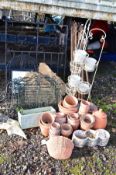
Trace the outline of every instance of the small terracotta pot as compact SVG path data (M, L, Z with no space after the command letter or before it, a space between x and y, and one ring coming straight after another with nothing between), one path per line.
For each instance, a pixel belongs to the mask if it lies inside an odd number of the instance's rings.
M47 149L50 156L58 160L62 160L69 159L72 153L74 146L73 142L69 139L65 137L61 136L54 136L56 137L51 137L47 142Z
M79 111L80 116L81 115L85 115L87 112L88 114L88 112L90 108L90 103L89 105L88 101L82 100L80 104Z
M71 125L69 124L62 124L61 127L61 134L66 137L68 137L72 134L73 130Z
M60 124L56 122L55 122L51 125L49 133L52 135L60 135Z
M106 128L107 124L107 114L106 113L101 110L103 109L100 109L98 110L94 112L93 113L94 117L95 115L95 122L93 128L96 129L102 129Z
M80 121L79 114L78 113L75 113L67 115L67 119L68 123L72 126L73 130L75 130L79 127Z
M78 102L77 98L73 96L68 96L68 95L64 98L63 102L63 106L66 108L70 108L68 109L73 108L77 107L78 103Z
M69 108L71 109L66 108L62 105L62 101L60 101L58 105L59 110L61 113L68 114L76 113L78 111L76 107L74 108Z
M56 112L55 122L57 122L61 124L66 123L66 115L64 113L58 112L57 114Z
M46 112L42 114L41 119L41 123L44 125L51 125L54 121L55 119L52 113Z
M80 124L82 129L84 130L88 130L92 128L95 122L95 117L94 116L90 114L88 114L84 115L81 119L81 120Z
M46 137L50 135L49 134L50 125L43 125L41 122L41 120L39 120L39 124L42 135Z

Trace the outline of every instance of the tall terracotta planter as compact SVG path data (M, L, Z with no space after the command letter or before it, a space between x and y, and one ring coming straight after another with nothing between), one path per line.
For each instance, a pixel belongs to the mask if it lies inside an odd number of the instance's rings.
M79 110L79 114L82 115L84 115L89 112L90 107L90 103L89 105L88 101L84 100L82 100L80 104Z
M77 98L73 96L68 96L68 95L64 98L63 102L63 106L66 108L70 108L68 109L73 108L77 107L78 103L78 102Z
M100 109L98 110L94 112L93 113L94 117L95 115L95 123L93 127L95 129L102 129L106 128L107 124L107 114L106 113L101 110L103 109Z
M75 113L67 115L67 119L68 123L72 126L73 130L74 130L78 129L80 122L79 114L78 113Z
M95 117L94 116L90 114L88 114L84 115L81 119L81 122L80 123L81 129L86 130L88 130L92 128L95 122Z

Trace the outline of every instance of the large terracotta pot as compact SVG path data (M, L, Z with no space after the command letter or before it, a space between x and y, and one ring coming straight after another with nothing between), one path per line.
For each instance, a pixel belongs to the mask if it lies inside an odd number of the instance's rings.
M61 113L68 114L76 113L77 111L77 107L73 108L68 109L70 108L65 108L62 103L62 101L60 101L58 105L59 110Z
M54 158L60 160L62 160L70 158L71 155L73 150L74 146L73 142L69 139L65 137L61 136L54 136L56 137L51 137L47 142L47 147L49 155Z
M77 107L78 103L78 102L77 98L73 96L68 96L68 95L64 98L63 102L63 106L66 108L70 108L68 109L73 108Z
M84 115L81 119L81 122L80 123L81 129L86 130L88 130L92 128L95 122L95 117L94 116L90 114L88 114Z
M89 105L88 101L84 100L82 100L80 104L79 111L80 116L81 115L85 115L87 112L88 114L88 112L90 108L90 103Z
M67 124L62 124L61 127L61 134L66 137L68 137L72 134L73 130L72 126L71 125L66 123Z
M107 114L106 113L101 110L103 109L100 109L98 110L94 112L93 113L94 117L95 115L95 122L93 128L96 129L102 129L106 128L107 124Z
M55 122L57 122L61 124L66 123L66 119L67 121L66 116L64 113L58 112L56 113Z
M67 119L68 123L72 126L73 130L74 130L78 129L80 122L79 114L78 113L75 113L67 115Z

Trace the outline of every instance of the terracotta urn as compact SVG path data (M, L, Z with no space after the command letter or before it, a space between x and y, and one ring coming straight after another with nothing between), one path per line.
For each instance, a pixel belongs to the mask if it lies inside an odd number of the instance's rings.
M67 124L62 124L61 127L61 134L66 137L68 137L72 134L73 130L72 126L70 124L66 123Z
M70 108L70 109L63 106L62 101L60 101L58 105L59 111L62 113L67 114L76 113L78 111L77 108L78 107L72 108Z
M66 116L64 113L58 112L56 113L55 122L58 122L60 124L66 123L66 119L67 121Z
M74 146L73 142L69 139L65 137L61 136L54 136L56 137L51 137L47 142L47 148L49 155L55 159L60 160L62 160L69 159L71 156Z
M67 95L64 99L63 102L63 106L66 108L70 108L68 109L73 108L77 107L78 103L78 101L76 97L75 96L71 96Z
M82 100L80 104L79 110L79 114L82 115L86 114L86 112L87 114L90 108L90 103L89 105L88 101L84 100Z
M68 114L67 117L67 122L72 126L73 130L74 130L78 129L80 122L79 114L78 113L74 113L72 114Z
M107 124L107 114L106 113L101 110L103 109L100 109L98 110L94 112L93 113L94 117L95 115L95 122L93 128L96 129L102 129L106 128Z
M90 114L87 114L82 117L81 118L81 122L80 123L81 129L86 130L88 130L92 128L95 122L95 117L94 116Z
M60 124L56 122L54 122L51 126L49 130L49 134L50 138L52 136L60 135L61 127L60 129Z

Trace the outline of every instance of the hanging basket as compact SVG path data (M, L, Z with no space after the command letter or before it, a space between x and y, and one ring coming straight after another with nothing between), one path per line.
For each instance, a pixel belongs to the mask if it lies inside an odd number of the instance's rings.
M78 63L76 63L73 61L71 61L70 64L70 68L71 74L80 74L83 68L82 69L82 65L81 67Z
M77 89L78 93L79 93L84 95L89 94L89 93L91 89L91 84L90 83L85 81L81 81L80 84L79 84Z

